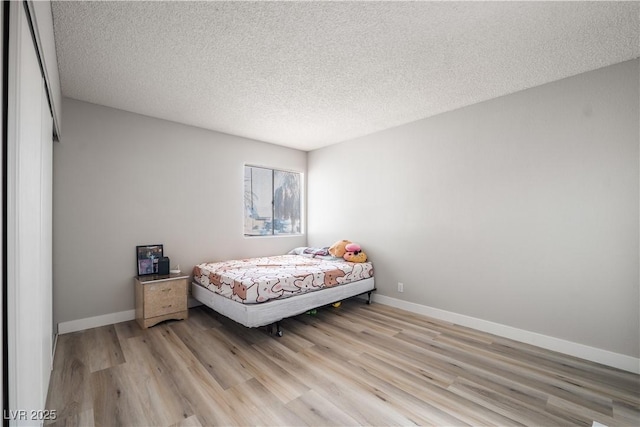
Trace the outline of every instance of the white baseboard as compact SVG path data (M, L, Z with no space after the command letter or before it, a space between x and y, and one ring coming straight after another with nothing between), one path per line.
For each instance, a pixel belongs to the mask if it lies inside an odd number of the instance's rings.
M109 314L59 323L58 326L58 334L64 334L112 324L135 319L135 310L129 310L125 311L119 312ZM190 308L203 305L198 301L190 297L188 299L188 308Z
M58 323L58 334L64 334L112 324L135 319L135 310L128 310L125 311L107 314L93 317Z
M401 300L387 296L374 294L373 301L379 303L402 309L407 311L432 317L437 319L467 327L543 348L591 361L637 374L640 374L640 359L585 345L509 326L464 315L414 303Z
M58 334L63 334L80 331L92 328L109 325L125 321L134 320L135 318L135 310L124 311L87 318L64 322L60 322L58 325ZM190 297L188 299L188 307L189 309L203 304L198 301Z

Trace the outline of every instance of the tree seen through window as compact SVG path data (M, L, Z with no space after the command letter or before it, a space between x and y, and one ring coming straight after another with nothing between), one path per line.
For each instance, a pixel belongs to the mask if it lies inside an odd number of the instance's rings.
M244 234L248 236L273 235L300 234L302 229L301 212L301 175L297 173L251 166L245 166L244 183L244 195L245 211Z

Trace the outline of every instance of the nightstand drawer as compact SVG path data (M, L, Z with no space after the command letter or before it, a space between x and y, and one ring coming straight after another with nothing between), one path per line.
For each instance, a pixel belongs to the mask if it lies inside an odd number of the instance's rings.
M189 279L188 275L172 274L168 276L139 276L135 277L136 320L142 328L147 328L163 321L168 320L183 320L188 318L188 308L187 300Z
M167 282L153 283L146 284L144 287L144 318L150 318L160 316L171 313L182 311L187 309L187 279L180 279Z

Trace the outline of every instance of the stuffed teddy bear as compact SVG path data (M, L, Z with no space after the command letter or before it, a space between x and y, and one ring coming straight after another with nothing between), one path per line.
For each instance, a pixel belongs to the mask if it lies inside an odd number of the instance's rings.
M343 256L344 259L349 262L362 263L367 261L367 256L361 249L360 245L354 243L350 243L344 246L346 251Z
M352 242L348 240L340 240L333 244L329 249L329 253L333 256L338 258L342 258L347 251L346 250L346 246Z

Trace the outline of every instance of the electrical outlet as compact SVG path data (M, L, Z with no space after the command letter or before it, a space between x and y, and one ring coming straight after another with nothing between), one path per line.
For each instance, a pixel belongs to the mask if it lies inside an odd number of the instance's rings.
M404 293L404 287L403 283L399 282L398 283L398 292L402 293L403 291Z

